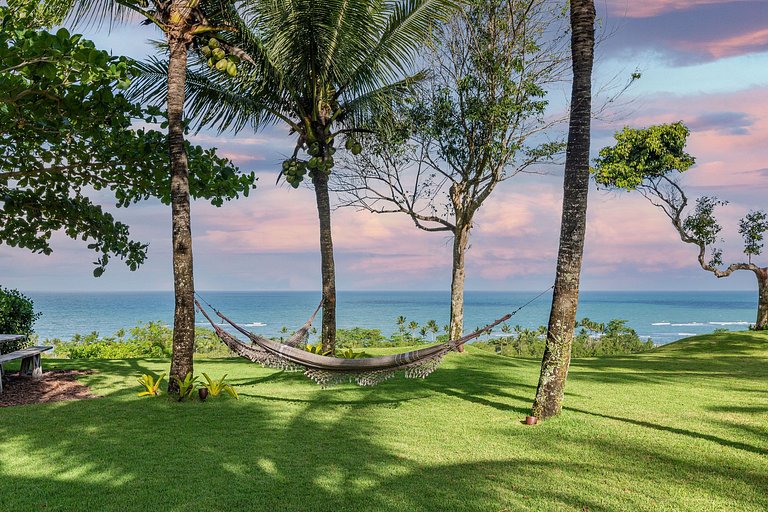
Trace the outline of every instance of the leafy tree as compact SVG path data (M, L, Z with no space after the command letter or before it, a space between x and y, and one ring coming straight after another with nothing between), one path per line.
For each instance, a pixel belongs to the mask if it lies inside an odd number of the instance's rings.
M34 323L42 314L34 311L34 304L31 299L17 290L13 289L4 288L0 285L0 334L17 334L28 335L34 333L33 326ZM28 337L26 340L15 342L7 342L0 344L0 353L9 353L24 347L30 343Z
M570 0L571 45L573 76L569 127L564 177L563 205L556 275L551 310L548 324L546 343L536 395L532 410L532 415L545 419L561 413L565 385L569 368L576 317L586 224L589 183L589 162L592 94L591 90L595 35L595 9L593 0Z
M167 178L168 168L163 136L159 131L131 128L134 121L156 124L163 119L159 111L147 112L112 90L114 86L127 86L134 71L130 60L96 49L91 42L62 28L54 34L43 30L30 30L26 25L36 22L2 7L3 27L0 34L0 242L46 254L51 254L50 240L53 232L61 229L72 238L90 239L89 247L99 253L94 274L101 275L111 255L124 259L131 269L136 269L146 258L146 245L129 239L128 227L86 197L90 189L113 191L119 207L151 197L158 197L165 202L170 201L170 188ZM216 156L215 151L187 145L194 177L193 195L209 199L216 205L248 191L255 179L255 175L241 175L229 161Z
M345 205L377 213L400 213L410 216L416 227L429 232L450 233L453 239L451 292L450 337L456 339L463 335L463 302L466 252L475 215L499 183L540 163L550 161L562 148L562 144L548 141L541 133L553 123L545 119L545 87L562 77L565 58L559 37L551 37L562 16L562 8L546 0L467 0L452 19L438 28L434 45L425 48L424 55L432 74L412 96L407 107L397 112L400 128L386 137L368 136L362 156L347 161L337 187L344 193Z
M129 240L127 227L103 212L83 195L83 187L89 185L96 189L112 189L121 207L140 198L156 196L173 206L175 281L177 292L174 368L191 362L194 320L191 256L189 233L189 194L207 198L217 205L252 188L254 176L238 176L237 171L228 161L216 157L213 151L191 146L184 141L185 124L181 120L181 108L176 101L163 123L174 135L168 140L157 131L130 130L132 120L158 121L160 110L145 112L112 91L113 86L126 87L134 73L132 63L126 59L115 59L94 48L92 44L61 29L55 36L41 31L37 36L25 30L32 18L25 16L27 26L3 31L12 65L4 68L16 92L8 95L4 131L10 152L26 169L14 169L8 177L17 187L34 189L19 192L5 205L11 216L23 215L13 236L34 250L50 252L46 242L53 230L63 227L70 236L96 239L90 247L101 252L95 273L99 275L111 254L124 258L132 269L144 260L146 246ZM74 18L111 17L121 18L133 7L163 27L163 16L144 9L139 3L117 5L107 1L86 1L53 0L25 5L52 6L49 12L60 13L74 8ZM37 123L22 123L23 130L13 124L23 114ZM22 149L35 148L36 161L24 157ZM175 156L169 168L168 147ZM186 367L176 371L184 375ZM193 173L191 186L188 174Z
M238 5L237 16L229 18L237 30L221 35L222 40L243 50L244 65L233 79L218 71L202 48L198 57L203 66L189 75L190 109L203 123L237 131L249 125L257 130L273 124L285 124L297 138L292 156L283 163L281 174L291 186L297 188L307 176L314 187L320 227L321 266L324 299L321 336L324 351L333 351L336 335L335 269L331 225L331 203L328 180L335 164L334 155L343 141L346 150L359 151L356 134L377 126L390 117L392 106L424 73L408 73L417 48L430 38L433 23L442 18L452 6L452 0L412 0L393 2L374 0L296 0L292 2L259 1ZM144 79L149 87L165 74L165 64L156 61L147 65ZM159 97L161 90L156 87L150 97Z
M603 148L595 162L594 175L597 183L608 188L639 192L667 215L683 242L697 246L699 266L719 278L727 277L737 270L752 271L756 277L758 285L758 305L755 329L768 329L768 266L760 266L752 262L752 258L761 254L765 235L768 231L768 215L762 210L750 212L739 221L739 232L743 239L747 262L735 262L724 267L722 250L714 246L719 242L722 228L715 215L716 208L728 203L715 197L698 197L692 212L688 213L689 199L678 181L678 174L688 170L696 160L684 150L690 130L681 122L639 129L625 128L615 135L616 142L614 146Z

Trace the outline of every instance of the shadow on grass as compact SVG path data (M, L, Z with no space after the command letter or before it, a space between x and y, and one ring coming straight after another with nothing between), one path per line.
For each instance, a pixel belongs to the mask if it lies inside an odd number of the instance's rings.
M382 435L381 429L413 424L408 413L390 410L356 414L356 409L310 399L287 412L262 400L175 403L163 398L128 402L109 401L69 403L56 407L37 408L37 423L24 425L22 414L1 423L0 432L4 441L0 451L0 488L7 510L39 509L54 510L149 510L274 511L278 510L333 511L383 510L392 511L448 511L604 509L606 493L618 493L614 508L634 509L644 506L653 490L622 495L613 482L641 481L650 474L659 481L678 479L682 470L695 485L706 485L709 493L729 497L755 482L759 475L735 475L727 470L628 441L595 440L588 434L579 438L575 448L622 454L607 471L602 463L577 456L562 457L563 453L505 453L486 460L470 460L475 446L444 446L420 433L397 430L397 436ZM553 441L546 428L524 430L533 445ZM358 390L358 403L375 402L378 390ZM41 462L38 468L8 463L18 453L23 460ZM768 490L763 483L754 492Z
M452 358L425 381L396 378L372 389L347 386L322 391L299 374L250 370L242 361L214 360L205 364L232 369L232 378L244 399L240 403L226 398L205 402L177 403L167 398L125 400L120 398L136 389L118 389L100 401L72 402L5 411L0 419L0 490L4 510L75 510L346 511L630 510L649 509L694 495L700 503L710 499L714 510L735 502L759 510L767 508L768 484L765 472L739 466L744 458L767 453L757 446L700 432L566 406L566 410L579 413L565 422L552 421L535 428L515 428L507 413L526 414L536 385L530 363L488 355ZM745 452L737 454L723 452L717 457L693 457L686 447L649 442L641 429L660 431ZM142 360L76 363L104 373L96 376L98 385L152 371ZM589 421L613 420L637 428L621 439L599 437ZM481 446L457 440L470 424L486 445ZM594 360L580 360L580 368L609 368ZM614 361L608 363L637 369L645 363ZM671 369L657 361L661 380ZM679 502L679 509L695 509L694 502ZM492 424L474 423L474 412ZM761 408L731 412L761 414ZM454 425L461 413L465 430ZM457 406L459 400L479 409Z
M627 423L659 431L668 432L696 439L700 439L708 441L724 446L746 451L760 455L768 455L768 448L762 448L748 444L726 439L713 435L681 428L668 426L651 422L592 412L581 409L565 406L565 410L577 412L583 414Z

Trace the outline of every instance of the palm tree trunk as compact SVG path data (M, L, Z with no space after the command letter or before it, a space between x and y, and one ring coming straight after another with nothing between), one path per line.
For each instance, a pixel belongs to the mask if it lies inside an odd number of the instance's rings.
M758 281L758 306L757 317L755 326L755 330L764 330L768 329L768 267L765 267L756 272L755 271Z
M593 0L571 0L570 6L571 38L573 77L570 120L565 168L563 207L557 269L545 351L542 362L540 377L532 414L544 419L561 413L565 384L569 367L578 302L579 285L585 235L589 178L589 162L591 107L591 80L594 51L594 32L595 10Z
M454 340L460 338L463 334L463 316L465 273L465 255L468 243L471 223L461 223L457 222L454 234L452 268L451 295L450 322L449 339ZM464 352L464 347L462 344L457 351Z
M182 37L169 36L170 57L168 68L168 139L171 162L171 196L172 218L173 270L174 277L175 305L172 350L172 358L169 383L169 391L175 391L178 387L173 377L183 378L193 371L194 335L195 314L194 309L194 288L188 169L188 163L184 143L183 115L185 95L185 86L187 55L187 44Z
M331 224L331 211L328 187L328 177L323 171L315 171L312 177L316 198L320 228L321 271L322 277L323 305L321 339L324 351L334 351L336 339L336 305L335 270Z

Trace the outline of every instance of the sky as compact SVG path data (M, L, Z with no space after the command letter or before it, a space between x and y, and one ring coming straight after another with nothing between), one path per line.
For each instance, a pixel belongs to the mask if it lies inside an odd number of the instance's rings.
M682 120L691 128L688 149L698 162L682 179L689 196L715 195L730 202L721 211L726 262L741 260L737 220L751 209L765 208L768 185L768 0L603 0L597 2L600 36L593 81L598 106L637 69L643 77L593 122L592 153L612 143L612 134L624 126L639 127ZM313 190L306 188L296 190L275 182L280 163L291 150L293 140L284 129L276 128L257 133L200 133L192 138L193 143L216 147L244 170L258 173L258 188L250 196L218 207L195 201L192 206L193 242L196 288L203 290L319 290L320 284L319 233ZM664 215L640 196L591 189L582 290L754 290L754 276L743 271L720 281L697 266L695 246L683 244ZM500 185L477 214L467 258L467 290L545 290L554 280L562 196L562 168L553 168L545 175L516 177ZM405 215L379 215L342 208L332 214L338 290L449 290L452 241L443 233L429 233L416 229ZM131 228L132 238L150 243L148 261L135 273L115 259L101 278L92 278L94 256L83 243L55 234L50 257L0 244L0 284L29 291L173 290L170 247L170 208L153 201L118 210L107 196L97 199ZM130 26L81 30L101 48L140 58L152 51L147 41L157 37L148 27ZM553 109L563 108L565 93L552 94Z

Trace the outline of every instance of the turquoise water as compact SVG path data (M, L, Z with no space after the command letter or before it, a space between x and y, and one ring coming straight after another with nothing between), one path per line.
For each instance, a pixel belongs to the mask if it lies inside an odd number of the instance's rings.
M643 337L649 337L656 343L663 344L688 336L710 332L717 328L745 331L756 315L756 292L594 292L582 292L578 316L602 322L617 318L623 319ZM29 292L37 310L44 314L34 327L41 338L56 337L67 339L76 333L98 332L108 336L118 329L135 326L139 322L158 320L170 324L173 316L173 294L168 292L60 293ZM448 322L449 296L448 292L384 292L357 291L338 293L338 326L343 329L357 326L380 329L387 335L396 330L396 318L402 315L421 324L433 319L441 326ZM203 297L235 321L260 334L270 336L278 335L282 326L293 329L303 324L319 302L320 294L316 292L214 292L201 292ZM467 292L465 299L465 331L471 331L511 311L536 296L540 292ZM531 328L547 324L551 295L547 294L517 313L509 323ZM198 314L198 322L203 326L206 320Z

